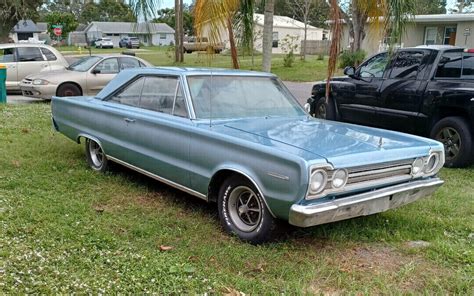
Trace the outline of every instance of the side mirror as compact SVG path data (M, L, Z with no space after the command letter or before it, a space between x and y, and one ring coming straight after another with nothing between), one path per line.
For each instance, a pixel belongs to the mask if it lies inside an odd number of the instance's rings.
M95 68L90 72L95 75L96 74L102 73L101 72L101 70L100 70L96 68Z
M344 74L350 77L353 77L355 74L355 68L351 66L347 66L344 70Z

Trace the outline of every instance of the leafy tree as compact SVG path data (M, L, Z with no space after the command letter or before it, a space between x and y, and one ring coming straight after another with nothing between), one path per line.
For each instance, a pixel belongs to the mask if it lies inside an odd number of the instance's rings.
M48 24L48 31L52 37L54 37L53 28L54 25L62 25L62 37L67 37L69 33L75 30L78 24L75 17L72 13L62 12L53 12L45 16L45 20Z
M454 9L451 9L451 12L454 13L467 13L472 12L473 8L474 2L473 0L456 0L456 5Z
M415 4L415 14L419 15L432 14L445 14L446 12L446 0L417 0Z
M125 22L136 22L136 16L130 6L120 1L112 0L103 0L98 3L90 2L85 5L83 10L81 14L80 20L85 23L93 21Z
M37 10L42 4L44 0L30 0L26 1L22 0L9 0L7 1L0 1L0 42L4 43L8 42L8 37L11 30L18 22L19 20L26 19L31 19L36 20L39 16Z
M169 25L170 27L175 28L175 8L164 8L157 11L157 17L152 21L156 22L165 23ZM194 18L191 9L191 5L183 4L183 21L184 33L188 35L193 35L194 30L193 26Z
M39 12L41 21L45 21L45 17L51 12L72 13L76 19L80 19L80 17L84 7L83 1L71 0L44 0L45 4L41 7Z

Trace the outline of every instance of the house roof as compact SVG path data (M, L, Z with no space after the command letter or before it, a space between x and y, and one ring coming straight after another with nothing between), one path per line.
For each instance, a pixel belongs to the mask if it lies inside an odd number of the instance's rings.
M304 29L304 23L294 19L286 16L282 16L274 15L273 18L273 27L288 28L293 28ZM263 26L264 24L264 16L265 15L261 14L254 13L254 21L259 25ZM309 25L306 27L309 29L319 29L323 30L324 29L316 27Z
M43 31L39 30L35 23L31 20L21 20L12 28L12 32L15 33L39 33Z
M469 21L474 22L474 13L466 13L464 14L443 14L421 15L415 15L414 20L416 23L431 22L458 22Z
M121 22L91 22L85 29L84 31L89 31L94 24L102 33L117 34L145 34L152 33L150 34L159 33L175 33L174 29L168 25L164 23L143 23Z

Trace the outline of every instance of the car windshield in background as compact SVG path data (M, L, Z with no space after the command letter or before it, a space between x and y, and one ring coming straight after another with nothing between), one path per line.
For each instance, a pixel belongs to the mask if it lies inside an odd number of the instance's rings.
M70 70L82 72L84 72L88 70L96 63L103 58L96 56L90 56L81 59L71 64L67 69Z
M196 116L201 119L210 118L217 118L222 119L273 116L282 116L289 117L303 115L305 114L299 104L277 79L268 77L230 76L188 76L188 82Z

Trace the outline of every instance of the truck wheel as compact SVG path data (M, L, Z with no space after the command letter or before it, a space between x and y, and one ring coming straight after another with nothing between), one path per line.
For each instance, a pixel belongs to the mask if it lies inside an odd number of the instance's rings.
M326 99L325 97L321 97L317 102L315 107L314 110L314 116L317 118L325 119L330 120L335 120L336 118L336 114L333 99L329 98L326 103Z
M272 217L265 204L262 197L251 182L242 176L236 175L227 179L220 188L218 199L218 211L221 224L226 232L235 234L242 240L254 244L259 244L269 240L276 228L276 219Z
M465 167L471 164L473 157L473 139L468 124L464 118L460 117L448 117L442 119L435 124L430 133L430 137L443 143L445 151L445 167L452 167L456 168Z
M81 94L81 89L77 86L74 84L70 83L67 83L60 85L57 91L57 96L62 97L76 96L80 96Z

